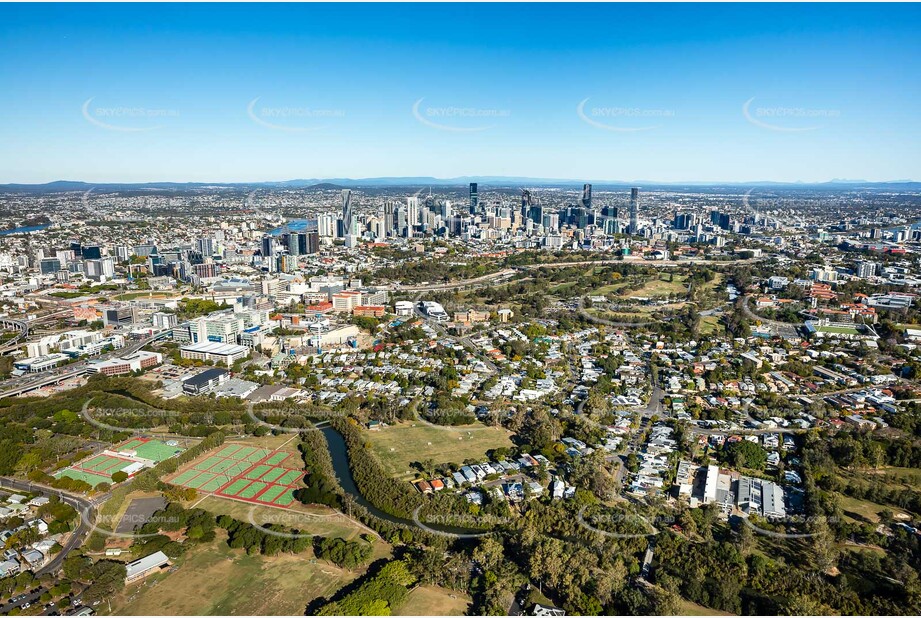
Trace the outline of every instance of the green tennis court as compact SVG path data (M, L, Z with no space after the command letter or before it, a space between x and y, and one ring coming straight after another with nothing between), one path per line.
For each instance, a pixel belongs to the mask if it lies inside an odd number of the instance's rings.
M118 446L114 449L120 451L133 450L139 446L143 445L145 442L139 439L133 439L124 444Z
M265 463L271 465L277 465L284 461L284 460L288 458L288 454L283 452L279 452L272 455Z
M239 493L245 488L249 485L250 481L245 479L239 479L228 487L224 489L222 493L233 496L235 496Z
M211 471L218 473L223 473L237 463L233 459L220 459L218 463L208 468Z
M255 463L260 461L266 456L267 452L263 450L259 450L247 456L246 461L251 463Z
M235 451L232 456L233 459L240 460L244 460L250 455L257 450L255 447L246 446L242 446L239 450Z
M69 468L54 474L55 478L66 477L86 482L94 487L100 483L111 483L111 476L103 476Z
M220 451L217 454L218 456L223 457L231 457L231 455L239 450L244 447L239 445L235 445L231 444L226 446Z
M294 489L287 489L273 502L275 505L287 507L295 501L294 494Z
M133 462L126 460L115 458L111 458L110 460L96 467L95 471L111 475L112 473L130 466Z
M275 499L285 492L287 488L283 486L279 485L271 485L257 500L268 503L272 503Z
M245 478L254 479L252 480L260 479L265 473L270 471L271 467L267 465L258 465L244 474Z
M230 478L223 475L215 475L214 478L199 487L202 491L211 492L217 491L223 485L231 480Z
M260 480L268 482L274 482L280 477L286 473L285 469L281 468L271 468L267 473L260 477Z
M247 487L243 491L238 494L238 497L246 499L254 498L258 494L268 486L266 484L258 481L254 481Z
M210 470L225 461L224 459L215 456L211 456L206 459L202 462L195 464L195 468L202 470ZM216 470L216 472L220 472L222 470Z
M290 485L297 481L300 476L301 476L302 472L294 470L290 470L275 481L276 483L284 485Z
M98 455L87 460L82 463L82 467L85 469L93 469L93 467L102 463L106 460L106 456Z
M212 480L217 476L208 472L202 472L186 485L191 488L198 489Z
M304 473L296 469L285 468L276 465L291 458L291 453L272 451L247 445L227 444L217 451L202 456L201 461L192 462L191 468L176 476L171 482L176 485L192 488L226 497L285 507L295 502L292 486L297 485Z
M250 464L245 462L236 462L225 471L225 473L231 476L239 476L250 467Z
M179 485L185 485L197 475L199 471L195 469L191 469L182 473L171 481L172 484Z

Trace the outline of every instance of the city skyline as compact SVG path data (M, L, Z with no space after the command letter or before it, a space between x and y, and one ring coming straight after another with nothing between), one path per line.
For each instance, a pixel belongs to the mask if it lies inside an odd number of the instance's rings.
M638 6L480 5L470 8L420 5L407 13L371 6L226 6L219 12L196 6L44 6L5 5L0 28L8 94L0 104L0 127L7 145L0 159L0 183L42 183L62 179L90 182L279 182L289 179L369 178L423 174L441 178L497 176L641 183L826 182L841 178L874 181L918 180L919 124L915 111L920 86L903 76L917 74L919 9L914 6ZM614 24L596 35L574 37L585 24Z

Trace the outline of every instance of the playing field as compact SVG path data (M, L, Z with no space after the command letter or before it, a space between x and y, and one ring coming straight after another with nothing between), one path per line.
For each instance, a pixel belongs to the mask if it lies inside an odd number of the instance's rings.
M170 446L160 440L141 438L135 438L106 450L110 453L117 453L117 455L103 453L91 456L64 469L54 474L55 478L67 477L85 481L94 487L103 482L112 483L111 475L117 472L123 470L140 459L151 461L157 463L181 453L183 449L177 446Z
M183 449L177 446L170 446L160 440L141 438L137 438L113 447L110 450L121 453L126 453L133 452L135 457L151 460L157 463L181 453Z
M251 502L283 507L290 506L295 500L294 491L300 487L304 471L292 467L300 464L299 459L293 454L237 444L225 444L218 452L206 454L168 481L172 484L195 489L204 492Z
M420 462L430 459L436 463L461 463L466 459L485 459L487 451L497 448L512 446L508 430L479 424L451 427L440 427L418 423L403 422L391 425L379 431L365 431L362 438L367 440L382 463L394 477L410 479L414 474L410 466L412 462Z
M87 482L89 484L94 487L100 483L111 483L111 477L103 476L71 468L67 468L52 475L56 478L66 477Z
M103 454L99 454L88 458L54 474L56 478L67 477L84 481L95 487L102 482L112 483L111 475L126 468L134 462L128 459Z

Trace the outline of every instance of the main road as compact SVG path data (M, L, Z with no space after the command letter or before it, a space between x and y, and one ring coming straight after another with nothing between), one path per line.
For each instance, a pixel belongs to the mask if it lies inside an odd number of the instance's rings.
M79 522L77 527L71 534L63 549L54 556L51 561L34 573L38 577L47 574L55 574L61 567L68 554L75 549L81 546L92 529L91 521L95 520L95 509L98 499L99 503L106 499L107 493L94 500L62 492L62 491L43 485L6 477L0 477L0 487L31 493L37 492L46 495L56 495L64 502L75 508L78 514Z

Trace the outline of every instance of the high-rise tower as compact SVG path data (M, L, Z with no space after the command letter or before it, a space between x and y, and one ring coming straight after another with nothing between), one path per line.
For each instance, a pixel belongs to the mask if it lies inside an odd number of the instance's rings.
M351 190L347 189L343 189L341 194L342 198L342 228L343 236L347 236L353 233L353 216L351 204Z
M583 185L582 200L582 205L584 209L590 212L592 209L592 185L588 183Z
M629 211L630 222L629 223L629 234L636 234L638 231L638 188L631 188L631 193Z

